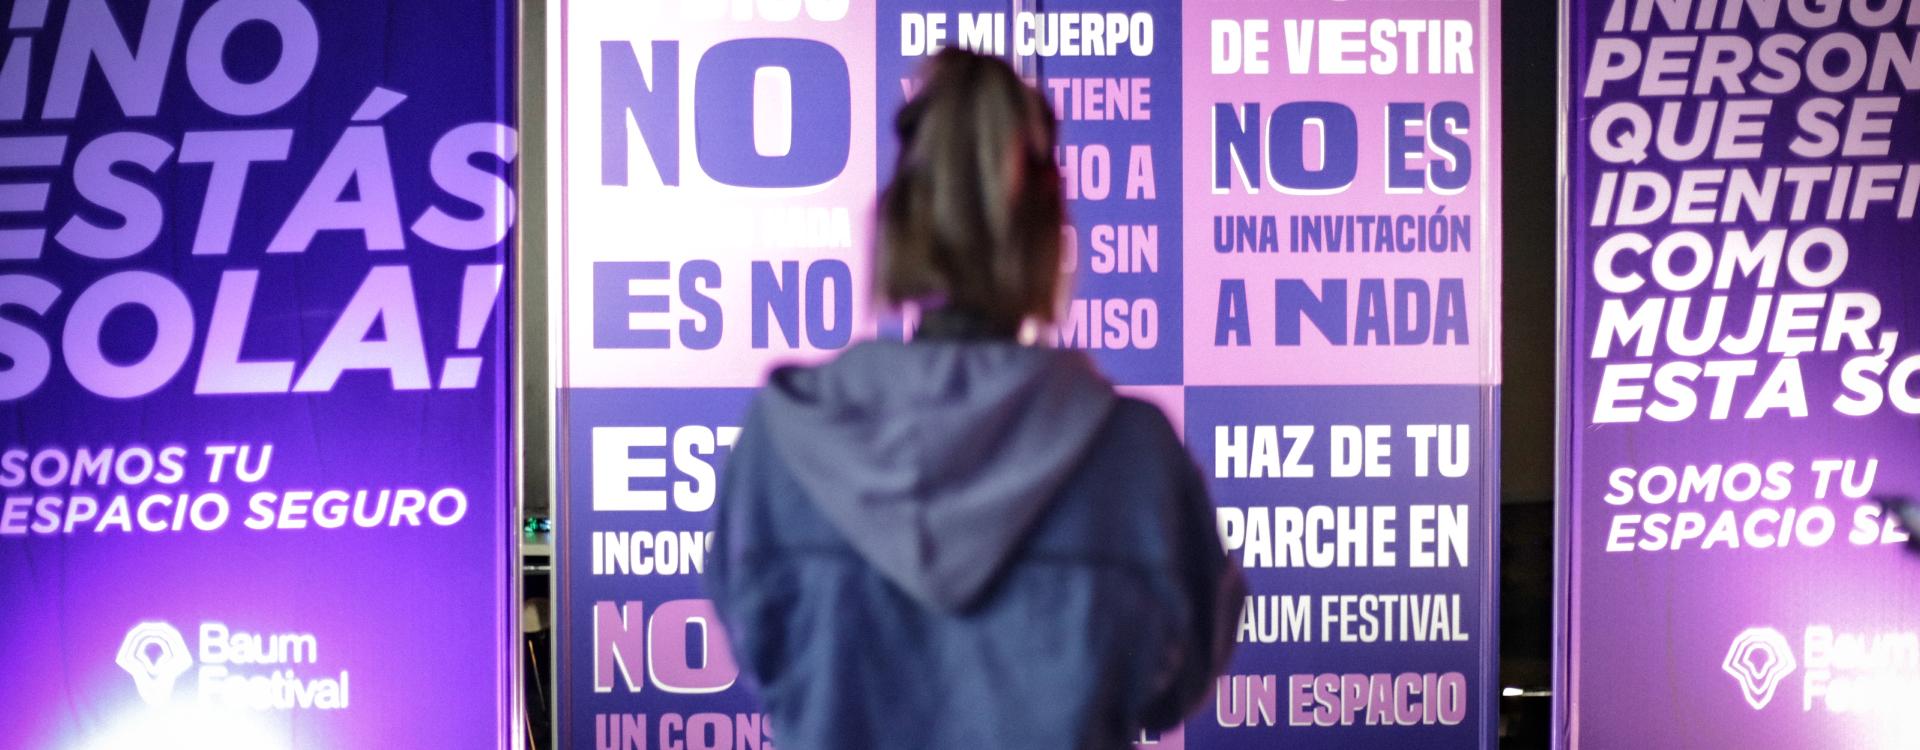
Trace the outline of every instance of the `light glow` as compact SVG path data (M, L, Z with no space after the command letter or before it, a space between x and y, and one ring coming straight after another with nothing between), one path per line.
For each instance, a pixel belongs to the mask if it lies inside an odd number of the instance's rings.
M229 709L192 705L170 705L156 707L140 706L120 715L102 731L68 746L88 750L281 750L291 746L284 734L271 731L261 714L243 709Z

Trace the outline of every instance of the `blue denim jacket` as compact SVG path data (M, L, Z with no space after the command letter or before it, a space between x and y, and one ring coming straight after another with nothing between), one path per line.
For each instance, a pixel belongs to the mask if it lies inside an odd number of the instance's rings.
M824 367L780 369L757 398L722 476L707 584L739 662L760 690L781 750L1124 749L1140 731L1171 727L1205 698L1229 655L1245 587L1220 546L1204 481L1163 413L1145 402L1117 396L1082 354L992 341L921 341L910 344L876 342L858 345Z

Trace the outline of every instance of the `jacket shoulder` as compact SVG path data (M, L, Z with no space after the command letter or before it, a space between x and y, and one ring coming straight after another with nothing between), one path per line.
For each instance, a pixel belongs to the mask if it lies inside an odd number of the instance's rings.
M1161 519L1184 493L1196 469L1172 422L1157 405L1137 398L1119 395L1114 402L1104 424L1063 493L1068 501L1079 495L1090 495L1094 503L1110 512L1128 506L1139 507L1146 518Z
M1118 395L1115 401L1105 429L1110 438L1121 439L1132 445L1153 447L1184 452L1180 437L1169 419L1160 407L1137 397Z

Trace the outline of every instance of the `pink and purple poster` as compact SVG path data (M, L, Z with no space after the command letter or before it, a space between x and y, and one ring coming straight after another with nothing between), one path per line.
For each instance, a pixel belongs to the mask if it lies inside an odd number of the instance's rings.
M1491 747L1496 740L1497 421L1499 364L1499 16L1497 3L1326 3L1187 3L1184 23L1185 387L1187 443L1213 484L1223 539L1251 584L1234 663L1217 687L1213 709L1188 719L1192 747Z
M1222 538L1251 581L1235 661L1208 704L1176 731L1139 737L1146 748L1491 746L1495 740L1499 206L1498 3L960 2L623 3L555 0L551 51L556 291L560 556L557 659L561 745L568 748L755 747L778 744L701 593L716 481L751 395L773 363L819 360L861 338L904 335L914 320L875 307L867 294L872 202L894 159L891 121L922 59L949 45L1005 55L1050 99L1062 124L1056 159L1066 177L1075 286L1045 344L1084 349L1117 385L1166 409L1212 482Z
M510 305L514 213L516 9L510 2L476 3L460 14L406 2L18 0L0 11L6 30L0 73L0 493L0 635L11 669L0 688L0 746L27 748L506 748L517 734L512 392Z
M1556 726L1561 747L1913 747L1912 704L1920 689L1920 560L1885 507L1919 492L1920 360L1904 330L1920 318L1913 217L1920 190L1914 30L1920 14L1905 3L1613 2L1569 2L1565 57L1562 464Z

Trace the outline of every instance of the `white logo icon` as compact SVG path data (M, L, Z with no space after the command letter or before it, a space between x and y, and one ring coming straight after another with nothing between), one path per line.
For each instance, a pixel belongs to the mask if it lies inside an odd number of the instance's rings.
M1784 637L1774 628L1751 628L1742 632L1733 642L1723 662L1723 669L1739 683L1746 700L1753 709L1760 710L1770 703L1778 686L1797 666L1791 648Z
M150 705L163 705L170 702L175 682L193 663L186 645L179 631L165 622L142 622L128 632L118 652L116 663L131 675L142 698Z

